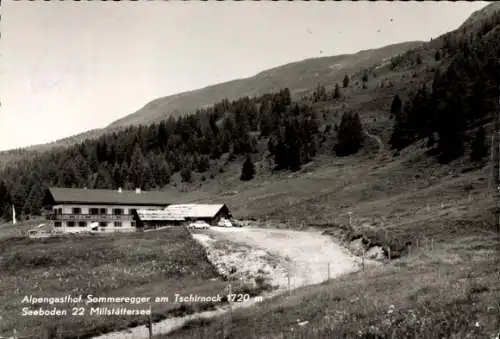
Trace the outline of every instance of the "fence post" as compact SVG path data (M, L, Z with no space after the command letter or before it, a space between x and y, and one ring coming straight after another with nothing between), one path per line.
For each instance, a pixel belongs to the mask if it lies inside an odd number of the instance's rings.
M328 262L328 281L329 281L331 276L330 267L330 262Z
M365 256L366 250L363 245L362 258L362 269L364 272L365 268Z
M288 288L289 292L291 290L291 286L289 285L291 285L290 278L290 269L288 269L287 280L288 278Z
M153 339L153 332L152 325L153 327L152 318L152 305L150 302L149 307L150 310L148 318L149 330L149 339Z
M225 338L231 336L232 328L232 299L231 301L232 288L231 284L228 284L227 288L228 290L228 295L229 313L229 317L227 323L226 329L224 335Z

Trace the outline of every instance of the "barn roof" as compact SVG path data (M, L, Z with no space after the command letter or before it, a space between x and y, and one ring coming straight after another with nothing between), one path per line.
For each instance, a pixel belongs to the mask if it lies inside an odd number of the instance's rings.
M127 190L117 191L119 190L91 189L67 188L59 188L53 187L46 190L45 203L47 205L64 204L64 203L73 204L93 204L116 205L149 206L159 206L163 207L168 205L170 198L165 192L153 191L141 191L139 192Z
M214 217L223 209L228 210L226 204L179 204L177 205L170 205L165 208L165 212L172 217L191 218L209 218Z
M156 220L167 221L183 221L186 219L183 217L172 215L164 210L152 210L138 209L136 212L140 220L145 221L152 221Z

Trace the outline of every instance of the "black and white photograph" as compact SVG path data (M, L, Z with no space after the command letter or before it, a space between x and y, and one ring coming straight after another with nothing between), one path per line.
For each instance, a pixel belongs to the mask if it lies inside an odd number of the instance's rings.
M500 339L500 3L480 1L109 1L6 1L0 7L0 339Z

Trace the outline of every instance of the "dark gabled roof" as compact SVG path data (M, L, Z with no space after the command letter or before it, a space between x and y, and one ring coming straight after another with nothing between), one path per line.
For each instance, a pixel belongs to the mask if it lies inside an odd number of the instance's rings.
M123 190L120 192L117 190L93 189L63 188L54 188L47 188L44 204L49 205L62 204L66 203L71 204L90 204L123 205L152 206L165 206L169 205L169 197L165 192L153 191L142 191L138 193L135 191Z

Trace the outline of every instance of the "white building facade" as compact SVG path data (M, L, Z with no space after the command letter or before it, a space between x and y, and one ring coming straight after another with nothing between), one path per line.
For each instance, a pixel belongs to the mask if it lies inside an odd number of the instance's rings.
M49 188L46 194L44 205L48 211L47 218L53 225L56 233L79 233L88 231L101 232L133 232L137 230L136 220L134 218L134 211L141 209L162 209L168 206L167 198L163 192L154 192L111 190L95 190L60 188Z

